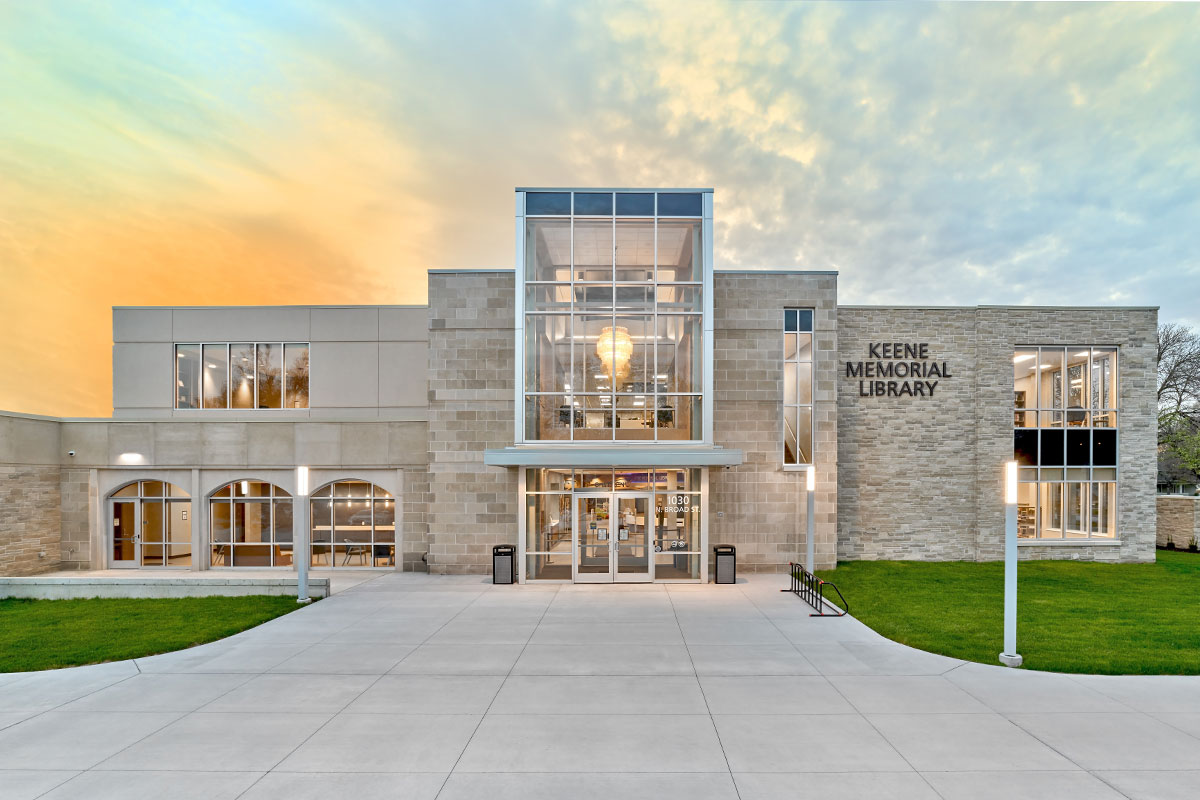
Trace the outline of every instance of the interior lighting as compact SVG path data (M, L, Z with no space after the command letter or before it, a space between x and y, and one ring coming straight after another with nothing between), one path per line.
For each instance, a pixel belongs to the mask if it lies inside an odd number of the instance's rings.
M247 480L243 480L241 483L241 490L243 495L248 495L249 484Z
M1083 352L1076 353L1075 356L1078 357L1084 357L1088 356L1089 352L1090 351L1081 351Z
M1035 358L1035 354L1021 354L1023 355L1018 355L1013 358L1014 363L1018 363Z
M183 353L179 352L181 353L177 353L177 358L179 358L181 359L185 357Z
M610 374L615 374L617 383L622 382L629 375L629 364L633 348L632 340L627 329L621 326L611 327L604 327L597 342L596 352Z

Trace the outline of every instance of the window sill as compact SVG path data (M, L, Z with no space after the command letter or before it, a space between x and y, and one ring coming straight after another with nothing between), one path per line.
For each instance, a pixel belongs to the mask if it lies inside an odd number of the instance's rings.
M1120 546L1122 541L1114 539L1018 539L1017 543L1018 547L1031 546L1065 546L1069 547L1090 546L1111 547Z

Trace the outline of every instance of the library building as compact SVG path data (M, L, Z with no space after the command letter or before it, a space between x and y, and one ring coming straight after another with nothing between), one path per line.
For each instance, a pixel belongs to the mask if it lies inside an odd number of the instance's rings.
M733 545L741 572L780 572L806 554L811 490L816 569L856 559L997 560L1004 556L1004 463L1019 462L1018 536L1020 557L1151 562L1156 548L1156 308L1073 306L1069 280L1041 306L839 306L837 272L823 269L724 269L714 262L712 189L533 189L515 190L513 268L429 270L427 306L117 307L112 316L113 417L69 419L0 412L0 574L27 575L56 570L294 570L302 560L316 570L395 570L487 575L494 545L513 545L518 582L707 582L715 545Z

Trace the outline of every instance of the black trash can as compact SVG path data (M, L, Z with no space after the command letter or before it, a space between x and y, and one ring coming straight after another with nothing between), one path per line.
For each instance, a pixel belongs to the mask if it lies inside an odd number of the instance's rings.
M715 584L736 584L736 548L731 545L717 545L713 547L715 564Z
M495 545L493 549L493 584L511 584L515 582L516 575L515 562L515 547L511 545Z

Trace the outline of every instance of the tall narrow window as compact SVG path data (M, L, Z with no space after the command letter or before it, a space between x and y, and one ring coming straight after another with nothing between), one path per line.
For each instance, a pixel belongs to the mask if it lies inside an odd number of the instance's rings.
M812 464L813 429L812 420L813 333L813 311L809 309L787 309L784 314L783 351L784 355L783 378L783 462L786 467Z

